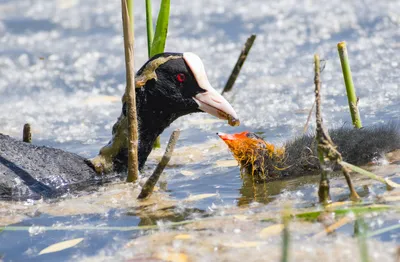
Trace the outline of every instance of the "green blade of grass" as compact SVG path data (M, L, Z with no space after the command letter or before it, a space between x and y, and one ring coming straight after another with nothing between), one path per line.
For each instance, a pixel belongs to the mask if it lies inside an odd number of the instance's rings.
M368 206L357 206L344 209L342 207L341 209L329 210L314 211L306 212L295 214L295 217L298 218L303 219L307 221L314 221L324 212L332 212L336 214L337 215L344 215L351 212L355 214L356 215L365 213L376 212L381 212L389 210L393 210L397 208L387 205L370 205Z
M146 0L146 18L147 34L148 52L149 59L151 57L151 53L152 45L154 34L153 24L152 17L152 5L151 0Z
M149 37L150 33L152 36L152 25L151 18L149 22L149 18L152 16L147 12L151 12L151 7L152 6L148 7L148 2L150 5L150 0L146 0L146 11L148 36L149 54L150 58L156 55L164 52L167 37L168 29L169 18L170 8L170 0L162 0L160 6L154 37ZM153 145L153 148L161 148L160 137L157 138ZM151 43L151 50L150 47L150 41ZM151 32L149 29L151 26Z
M152 44L150 55L150 57L152 57L157 54L164 52L165 45L167 36L169 19L170 7L170 0L163 0L161 1L160 10L158 16L155 34L153 39Z

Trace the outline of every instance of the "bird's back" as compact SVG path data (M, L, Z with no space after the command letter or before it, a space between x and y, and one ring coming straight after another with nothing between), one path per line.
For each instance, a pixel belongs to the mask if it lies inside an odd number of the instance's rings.
M385 154L400 148L400 128L399 124L393 123L389 123L356 129L348 126L335 129L329 130L330 135L339 152L341 153L343 160L355 165L364 165L384 157ZM308 134L290 141L285 145L287 158L286 164L293 167L288 169L287 175L299 175L299 172L304 172L309 170L318 169L319 165L317 155L317 143L314 135Z
M6 135L0 134L0 199L19 199L49 197L54 197L80 187L87 187L87 182L96 180L96 174L83 157L58 149L42 146L38 146L16 140Z

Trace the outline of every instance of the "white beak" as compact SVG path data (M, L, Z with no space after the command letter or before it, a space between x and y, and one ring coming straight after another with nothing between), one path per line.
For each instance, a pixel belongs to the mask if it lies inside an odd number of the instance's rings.
M238 126L240 122L237 115L235 111L226 99L221 95L213 88L209 82L205 71L204 66L201 60L195 53L185 52L183 55L184 60L190 68L200 88L206 91L198 94L193 98L199 106L199 109L221 119L228 120L229 124L233 126Z

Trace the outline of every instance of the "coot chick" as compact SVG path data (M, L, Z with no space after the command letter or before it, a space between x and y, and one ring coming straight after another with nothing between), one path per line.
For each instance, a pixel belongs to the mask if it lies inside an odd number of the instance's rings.
M231 134L217 133L222 140L227 144L233 155L240 165L243 173L252 175L256 181L265 181L312 174L317 174L320 167L317 155L317 143L314 135L309 134L304 135L286 143L281 147L277 147L272 144L265 141L255 133L249 132L241 132L243 133ZM391 123L358 129L345 127L332 130L329 133L338 150L341 154L344 161L348 162L355 165L365 165L384 156L385 154L400 148L400 125Z

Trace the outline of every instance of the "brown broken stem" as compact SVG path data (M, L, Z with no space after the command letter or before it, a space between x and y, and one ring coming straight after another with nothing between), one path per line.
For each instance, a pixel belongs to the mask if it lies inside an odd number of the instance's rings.
M320 61L319 57L316 53L314 56L314 69L315 77L314 75L315 92L316 114L316 139L318 143L317 152L318 150L318 157L320 162L321 170L321 178L319 186L318 194L319 196L320 202L327 203L331 200L329 192L329 181L327 173L328 173L325 161L325 151L324 145L330 145L329 144L327 133L322 126L321 105L320 90L321 86L320 77Z
M257 35L253 34L247 40L235 65L227 82L221 94L224 94L225 92L229 92L232 88L237 78L244 63L253 44Z
M153 191L154 187L158 181L161 175L161 174L169 162L178 139L180 134L180 130L175 130L171 135L165 152L161 160L158 164L156 168L153 173L146 182L142 189L141 193L139 194L138 199L144 199L150 196Z
M350 174L347 168L342 165L341 164L343 174L344 174L346 181L350 190L350 199L353 201L359 201L360 199L360 198L355 189L351 180L350 175Z
M137 119L136 104L135 83L134 79L135 75L134 70L134 43L133 12L130 18L128 12L127 0L121 0L122 8L123 31L124 37L125 60L126 70L126 92L125 90L127 106L128 126L128 171L127 182L135 182L138 177L138 138ZM132 20L132 23L129 22Z
M23 142L30 143L32 142L31 127L29 123L26 123L23 128Z
M318 156L322 172L321 173L321 177L318 194L321 202L326 203L330 201L329 190L329 184L328 175L329 171L328 166L329 163L333 164L337 164L341 166L350 191L350 199L355 200L361 199L360 198L355 190L351 181L350 176L346 169L341 164L342 158L341 154L337 150L327 131L323 126L321 112L321 100L320 91L321 87L320 76L320 62L319 57L317 54L314 56L315 72L315 76L314 80L315 86L316 115L316 139L318 143Z
M316 239L318 239L334 232L339 228L344 227L342 226L346 225L354 220L353 217L349 216L345 216L334 223L328 226L322 231L316 234L311 238Z
M282 232L282 251L281 262L288 262L290 257L289 253L290 249L290 237L289 224L292 212L290 207L286 206L282 212L282 223L284 226Z

